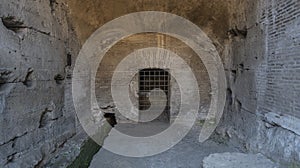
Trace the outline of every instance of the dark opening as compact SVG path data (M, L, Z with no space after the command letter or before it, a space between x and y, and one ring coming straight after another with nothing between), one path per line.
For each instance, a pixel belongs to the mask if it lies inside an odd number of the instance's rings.
M72 64L72 56L69 52L67 55L67 66L71 66Z
M14 31L16 33L20 32L20 30L26 28L26 26L24 26L23 22L18 20L13 16L8 16L6 17L2 17L2 21L4 26L8 29Z
M159 69L144 69L139 71L139 110L148 110L151 106L151 104L149 98L150 92L155 89L160 89L165 93L158 92L158 94L165 94L167 97L167 104L158 102L162 100L159 99L153 101L156 101L156 106L160 106L160 104L162 108L157 108L160 109L164 108L164 110L162 114L157 118L158 120L169 121L170 119L170 75L168 71L167 70Z

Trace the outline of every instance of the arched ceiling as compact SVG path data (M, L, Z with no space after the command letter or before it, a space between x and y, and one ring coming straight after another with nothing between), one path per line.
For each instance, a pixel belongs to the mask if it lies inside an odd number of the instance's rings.
M227 32L229 29L229 19L231 15L229 6L236 0L228 0L224 1L216 0L68 0L68 4L70 11L70 16L81 43L84 43L87 38L97 29L109 21L129 13L143 11L160 11L172 13L188 19L200 27L215 43L222 44L223 40L227 38Z

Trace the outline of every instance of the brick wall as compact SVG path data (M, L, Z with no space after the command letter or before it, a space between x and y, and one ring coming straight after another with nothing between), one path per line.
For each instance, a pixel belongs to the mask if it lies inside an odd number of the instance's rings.
M230 141L235 144L240 143L240 147L246 151L259 152L279 162L289 163L300 161L300 150L299 146L300 138L299 132L300 114L299 106L300 84L300 66L299 62L300 54L300 1L296 0L290 0L286 1L280 0L235 0L235 3L231 5L231 12L230 27L236 27L241 30L245 27L247 28L247 36L235 36L230 39L230 46L229 53L232 59L227 64L228 70L229 88L228 101L223 121L217 132L225 136L230 135Z
M267 51L265 56L264 69L265 73L261 79L263 81L260 86L262 93L259 97L260 101L258 109L259 112L274 112L279 114L290 115L297 117L300 117L300 43L300 2L297 0L269 0L266 7L263 11L262 17L262 21L266 28L267 40L266 38Z

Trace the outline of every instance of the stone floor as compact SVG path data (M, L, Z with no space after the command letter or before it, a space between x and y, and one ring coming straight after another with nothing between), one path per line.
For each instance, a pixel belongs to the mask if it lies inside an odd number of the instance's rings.
M102 148L94 157L90 166L90 168L198 168L202 167L203 163L203 159L211 154L217 153L232 152L239 152L239 150L233 147L228 146L224 143L216 142L212 139L207 141L204 143L198 143L198 137L200 132L200 128L193 128L184 139L172 148L165 152L154 156L141 158L133 158L121 156L110 152ZM134 132L137 136L144 136L144 130L151 130L149 134L158 133L161 129L166 128L166 125L162 123L157 123L155 124L146 124L138 126L135 126L131 124L119 124L115 127L120 131L130 133Z
M121 156L108 151L103 148L94 156L90 166L90 168L203 168L259 168L257 167L266 168L280 168L270 160L260 154L244 154L238 149L232 146L228 146L224 140L221 140L215 136L203 143L198 143L198 137L201 129L200 125L195 124L195 125L185 138L172 148L167 151L154 156L141 158L134 158ZM168 128L169 124L161 122L149 122L151 123L137 124L124 123L116 125L116 129L124 133L138 137L150 136L158 133L167 128Z
M206 168L279 168L279 165L276 164L271 161L261 154L253 154L233 153L216 153L218 154L213 154L207 157L203 160L203 167Z

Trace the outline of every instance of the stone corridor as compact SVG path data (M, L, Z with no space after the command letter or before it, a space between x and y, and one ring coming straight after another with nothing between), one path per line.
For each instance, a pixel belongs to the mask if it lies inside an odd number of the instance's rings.
M300 168L300 0L295 0L0 0L0 168L116 168L120 167L129 168L247 168ZM146 157L129 157L138 155Z

